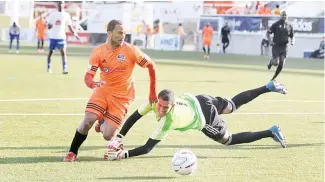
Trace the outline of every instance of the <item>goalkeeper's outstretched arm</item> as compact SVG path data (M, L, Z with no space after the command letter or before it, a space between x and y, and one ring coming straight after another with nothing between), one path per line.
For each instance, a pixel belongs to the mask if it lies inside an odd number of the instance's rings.
M137 156L148 154L161 140L156 140L149 138L145 145L139 147L131 150L128 150L128 157L132 157Z
M147 114L151 111L152 111L152 105L149 103L145 103L147 104L144 104L129 117L125 122L125 123L119 133L121 136L125 136L132 126L143 116Z
M136 110L125 122L125 123L119 133L120 135L125 136L127 133L131 128L143 115L140 114L138 110Z

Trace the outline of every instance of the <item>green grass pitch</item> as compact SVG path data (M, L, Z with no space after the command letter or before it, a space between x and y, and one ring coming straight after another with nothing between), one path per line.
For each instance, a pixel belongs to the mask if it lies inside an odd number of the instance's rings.
M106 143L100 134L91 129L88 138L81 148L79 154L79 162L63 164L62 160L68 149L76 128L82 119L85 106L92 91L83 84L83 77L88 65L88 58L92 47L68 47L69 75L61 75L62 68L59 54L56 52L53 58L52 74L46 73L46 55L37 55L35 46L23 46L19 55L7 53L7 45L0 44L0 83L1 87L0 96L0 181L178 181L250 181L311 181L324 181L324 65L323 60L297 59L288 58L286 65L278 80L287 86L289 93L285 95L271 93L261 96L251 103L240 108L236 113L222 116L227 120L229 130L233 133L268 129L274 124L279 124L286 137L288 147L284 149L270 138L253 143L227 147L213 141L196 131L183 132L173 131L149 155L111 162L102 160ZM217 96L231 97L242 91L264 85L273 76L275 69L266 70L267 57L212 54L209 61L203 59L203 53L144 51L156 61L158 72L158 89L169 88L179 94L186 92L197 94L205 93ZM189 148L198 156L198 170L192 176L179 176L171 170L171 159L175 151L181 148ZM144 144L155 128L157 123L152 116L145 116L129 132L124 141L127 149ZM137 92L137 98L129 110L129 115L147 99L149 83L148 70L137 67L135 71Z

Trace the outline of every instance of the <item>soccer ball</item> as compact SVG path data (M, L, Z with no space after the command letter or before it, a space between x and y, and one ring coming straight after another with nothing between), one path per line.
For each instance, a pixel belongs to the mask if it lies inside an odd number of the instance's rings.
M191 150L187 149L181 149L175 153L172 159L172 170L181 175L187 175L191 174L196 171L197 165L197 158L196 156Z

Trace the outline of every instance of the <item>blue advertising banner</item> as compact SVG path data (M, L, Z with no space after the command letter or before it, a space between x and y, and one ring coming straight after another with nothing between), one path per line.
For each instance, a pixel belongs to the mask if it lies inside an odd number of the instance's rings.
M228 22L229 26L231 27L233 31L241 31L256 32L269 27L280 18L276 16L234 16L230 15L228 16L211 16L210 18L207 16L202 17L200 21L200 30L203 23L212 22L217 25L213 25L215 29L215 27L224 26L219 24L222 22ZM301 17L289 17L288 21L292 25L295 32L304 33L324 33L324 17L307 17L309 18ZM218 17L219 19L215 18Z

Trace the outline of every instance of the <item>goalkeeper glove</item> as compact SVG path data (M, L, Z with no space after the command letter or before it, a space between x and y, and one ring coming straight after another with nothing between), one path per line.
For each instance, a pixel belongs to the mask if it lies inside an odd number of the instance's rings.
M115 151L110 150L105 154L104 158L110 161L125 159L129 157L128 151L127 150L123 150L119 149L121 150Z
M116 151L120 149L124 150L123 149L123 141L122 141L124 136L120 134L117 134L116 136L111 139L108 143L107 147L110 149L112 149Z

